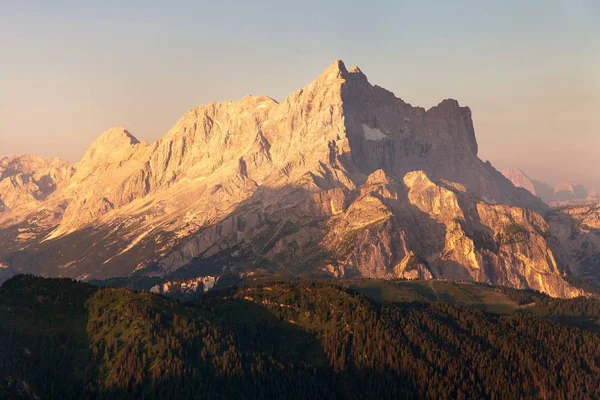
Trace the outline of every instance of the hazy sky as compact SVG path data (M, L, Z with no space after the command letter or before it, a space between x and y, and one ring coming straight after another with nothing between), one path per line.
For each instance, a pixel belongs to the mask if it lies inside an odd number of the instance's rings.
M267 94L278 100L309 82L338 57L348 65L359 65L373 83L387 88L406 101L429 108L445 98L455 98L472 109L481 158L490 160L499 168L510 166L523 168L530 176L553 182L569 180L600 187L600 14L599 0L481 1L325 1L321 0L285 1L122 1L0 0L0 154L33 153L78 160L95 137L112 126L125 125L137 138L152 141L162 136L187 109L213 101L236 100L248 94Z

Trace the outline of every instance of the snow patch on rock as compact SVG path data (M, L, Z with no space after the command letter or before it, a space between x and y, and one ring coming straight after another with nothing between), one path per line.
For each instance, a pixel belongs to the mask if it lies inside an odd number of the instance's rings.
M365 124L362 124L364 135L364 137L368 140L375 141L379 141L387 138L387 135L377 128L372 128Z

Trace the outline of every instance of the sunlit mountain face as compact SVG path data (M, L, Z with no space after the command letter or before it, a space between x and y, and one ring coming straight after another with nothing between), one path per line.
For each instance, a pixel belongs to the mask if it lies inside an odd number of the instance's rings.
M293 276L347 278L351 277L464 280L538 290L557 297L574 297L588 292L576 281L579 276L593 279L598 251L594 220L585 225L574 223L571 211L554 211L548 220L549 206L529 190L518 188L488 163L479 159L471 110L449 99L428 110L414 107L379 86L373 86L359 67L348 68L338 59L314 80L279 103L267 96L247 97L237 102L215 103L189 110L161 140L151 143L141 142L122 126L105 131L90 147L77 164L30 156L3 159L0 225L0 257L5 278L16 272L76 278L82 280L124 277L147 278L179 288L194 287L194 291L224 275L242 275L258 271ZM563 234L575 228L579 235Z

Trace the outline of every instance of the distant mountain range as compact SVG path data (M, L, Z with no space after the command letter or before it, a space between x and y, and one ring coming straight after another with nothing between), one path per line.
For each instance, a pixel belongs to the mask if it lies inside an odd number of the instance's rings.
M511 181L515 186L523 188L535 195L539 197L547 203L553 206L584 204L598 202L600 199L596 190L587 190L582 184L567 184L565 183L552 186L546 183L531 178L526 175L524 171L514 168L508 168L501 171L503 175Z
M107 130L92 144L80 162L74 164L33 156L11 157L0 160L0 274L5 277L21 272L86 280L122 277L153 280L155 291L205 289L221 277L265 273L302 277L354 277L464 280L540 290L553 296L570 297L585 293L578 276L597 282L600 269L599 208L553 211L531 191L516 187L489 163L480 160L470 109L448 99L428 110L410 105L390 92L369 82L359 67L348 68L338 59L311 83L279 102L265 96L248 96L236 102L214 103L189 110L162 139L150 144L137 139L122 126Z

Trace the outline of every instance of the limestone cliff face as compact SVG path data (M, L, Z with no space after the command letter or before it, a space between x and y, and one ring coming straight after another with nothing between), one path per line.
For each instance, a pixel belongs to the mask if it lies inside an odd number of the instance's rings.
M454 280L472 280L521 288L529 287L559 296L571 296L581 293L564 282L552 251L547 241L550 229L542 216L534 211L514 206L491 204L474 196L462 185L446 181L434 182L422 171L407 173L403 180L406 203L400 202L396 207L395 215L403 232L403 243L408 243L413 264L422 269L426 266L433 277ZM409 265L410 260L405 260L404 264ZM400 271L406 270L401 264Z
M393 93L377 86L370 85L361 70L355 69L349 74L343 95L347 134L350 141L354 163L365 174L380 168L397 177L401 177L408 172L421 169L434 179L446 179L464 184L467 189L491 202L513 204L541 210L545 209L543 202L509 183L488 163L482 162L477 156L477 148L470 108L461 107L456 100L447 99L427 111L419 107L414 107L395 97Z
M555 209L546 215L551 231L552 236L556 238L560 246L560 262L568 267L578 276L597 285L600 285L600 202L590 205L572 206Z
M329 274L340 277L351 276L463 279L533 288L558 296L570 296L580 293L564 280L565 268L557 262L549 238L549 228L538 212L546 209L545 204L525 190L516 188L489 164L478 159L471 111L450 99L429 110L411 106L384 89L372 85L358 68L347 69L338 59L315 80L280 103L266 96L249 96L237 101L198 107L187 112L163 138L152 144L140 142L121 126L101 134L52 194L42 199L39 210L13 214L11 221L0 224L0 260L15 271L76 277L80 279L130 275L217 276L224 272L260 267L296 274Z
M291 272L300 273L293 267L309 260L312 265L337 277L363 276L375 278L443 279L476 281L522 288L531 287L555 296L568 297L584 294L564 280L565 270L558 265L549 241L550 235L548 224L540 214L524 208L488 203L467 192L463 185L446 182L435 183L422 171L408 173L400 185L379 169L369 176L365 183L353 191L329 190L307 199L311 207L303 203L287 203L285 212L267 212L259 202L192 238L160 262L164 272L189 264L196 256L213 257L233 249L259 255ZM249 220L242 217L249 214L258 216ZM235 267L235 262L225 262L226 267ZM265 261L259 258L256 264L263 265ZM324 211L318 215L310 208Z

